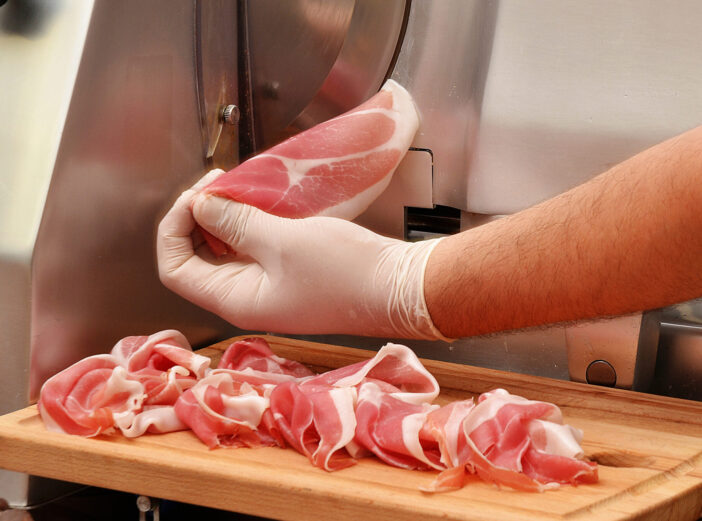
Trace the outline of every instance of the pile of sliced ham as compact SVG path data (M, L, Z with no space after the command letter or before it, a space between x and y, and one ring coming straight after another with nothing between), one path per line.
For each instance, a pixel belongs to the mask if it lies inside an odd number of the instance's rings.
M418 128L419 118L412 98L404 88L392 80L388 80L379 92L361 105L341 115L294 136L221 175L202 191L258 207L269 213L282 217L301 218L319 215L350 219L356 218L380 195L390 182L393 173L408 149ZM229 248L218 239L201 230L213 252L222 256Z
M331 472L354 464L357 459L372 455L397 468L440 471L424 491L437 492L461 488L467 474L475 474L485 481L521 490L540 491L562 485L597 482L597 464L585 460L580 444L583 433L564 423L558 406L513 395L500 388L483 394L476 400L456 401L443 406L432 403L439 393L438 383L409 348L389 342L371 359L317 375L299 363L276 356L262 337L234 342L223 355L217 368L209 368L210 359L193 353L186 339L177 331L169 330L146 336L121 339L109 355L96 355L82 360L45 382L38 405L41 416L49 430L84 436L93 436L118 430L127 437L189 429L208 447L289 447L306 456L313 465Z

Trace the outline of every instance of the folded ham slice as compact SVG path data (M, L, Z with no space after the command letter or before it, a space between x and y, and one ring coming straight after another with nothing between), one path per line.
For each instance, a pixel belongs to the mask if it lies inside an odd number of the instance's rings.
M271 409L282 434L291 446L308 457L313 464L328 471L340 469L355 463L351 456L370 451L380 455L383 450L376 444L365 444L361 442L372 438L369 425L360 425L357 404L360 390L367 384L371 384L384 396L402 406L404 411L409 409L410 405L428 403L438 395L439 389L438 383L409 348L396 344L388 343L372 359L347 366L296 382L288 382L277 387L271 394ZM374 405L366 404L363 409L369 412ZM369 434L359 436L359 432ZM420 468L416 465L410 468Z
M194 353L186 338L177 330L165 330L149 336L132 336L123 338L113 348L110 354L97 355L83 359L46 381L41 390L38 409L49 430L92 437L119 428L126 437L135 437L147 432L163 433L188 428L176 417L173 407L180 395L195 384L209 369L210 359Z
M146 405L140 411L127 421L121 422L117 419L116 424L124 436L130 438L141 436L147 432L159 434L184 430L189 427L177 417L174 406L169 405Z
M232 170L221 175L202 191L255 206L269 213L284 217L298 218L321 215L350 219L357 217L379 196L389 183L393 173L407 151L418 128L419 120L415 106L409 93L393 80L388 80L376 95L350 111L305 131L244 162ZM201 229L212 250L217 254L226 254L227 246Z
M274 421L268 397L274 389L285 383L309 377L315 374L300 363L276 356L263 338L249 338L232 343L223 354L217 367L179 398L175 406L175 412L179 420L186 425L210 448L222 446L259 446L272 445L285 446L285 439L281 432L281 427Z
M129 423L141 408L145 395L143 384L130 378L126 370L118 364L112 355L95 355L79 361L51 378L43 385L38 403L39 412L47 428L53 431L90 437L113 430L116 418Z
M193 353L189 343L182 333L175 330L165 330L149 336L132 336L122 339L113 348L111 353L119 365L125 368L131 378L139 381L144 385L145 405L173 405L182 392L193 386L204 375L210 364L209 358Z
M433 401L439 393L439 386L436 380L423 366L413 351L407 347L399 344L388 343L380 349L374 357L369 360L353 364L324 373L314 378L313 382L317 384L326 384L336 387L353 387L371 379L381 386L396 399L409 403L418 404L427 403Z
M276 444L275 439L259 428L263 414L268 410L269 403L268 398L260 395L250 384L232 379L227 372L211 373L181 396L174 405L177 417L196 434L201 441L211 448L219 446L259 446Z
M597 464L583 460L584 455L580 446L582 432L564 423L560 409L554 404L529 400L509 393L502 388L480 395L476 406L471 402L455 402L433 413L428 422L429 428L440 442L443 454L441 459L447 467L425 491L446 491L462 487L465 472L476 474L485 481L521 490L539 491L565 484L592 483L597 481Z
M242 340L235 342L229 346L223 355L217 367L222 369L239 370L250 369L267 373L284 374L296 377L314 376L314 372L298 362L276 356L271 350L265 339L256 337Z
M482 479L524 490L542 490L556 487L560 484L592 483L597 481L597 469L594 463L581 460L583 452L580 446L582 432L564 423L560 409L553 404L530 400L510 394L502 388L480 395L479 402L463 422L463 430L466 438L469 454L466 462Z
M423 427L431 411L437 409L438 405L432 406L427 403L417 404L401 401L385 391L374 382L370 381L360 386L356 411L357 425L354 443L365 448L387 464L405 469L446 469L440 460L441 454L437 440L424 434Z
M331 472L356 463L345 450L345 446L353 440L356 426L354 407L356 395L355 389L348 387L333 387L323 383L316 383L311 380L304 383L287 382L276 387L271 394L271 408L274 420L284 438L294 449L308 457L312 464Z

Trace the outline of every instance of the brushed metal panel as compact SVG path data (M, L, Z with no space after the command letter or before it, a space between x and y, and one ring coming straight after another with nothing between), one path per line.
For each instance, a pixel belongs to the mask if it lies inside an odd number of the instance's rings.
M406 237L405 222L405 206L432 208L432 157L430 151L422 150L410 150L399 164L388 186L383 192L354 222L377 233L401 239Z
M564 326L557 326L501 333L486 336L461 338L450 344L440 341L430 341L338 335L313 335L301 336L285 335L306 340L367 349L376 351L389 341L398 343L408 346L419 356L424 358L473 365L480 367L502 370L566 380L569 380L568 361Z
M515 212L577 185L653 144L700 124L697 108L702 105L702 33L698 28L702 15L702 4L693 0L663 3L653 0L536 0L528 2L502 0L499 4L494 37L481 112L476 150L470 167L463 206L470 211L489 214Z
M702 381L699 377L702 373L702 326L699 321L693 322L680 319L676 320L665 319L661 324L661 336L657 364L653 381L652 392L687 399L702 400Z
M197 88L200 105L201 123L203 127L203 142L204 156L212 159L213 163L225 170L231 169L238 164L239 152L239 137L238 126L224 123L222 117L223 110L228 105L239 105L237 76L238 58L238 22L237 3L229 0L209 0L196 2L196 60Z
M510 214L575 186L649 146L699 124L695 108L702 105L702 34L698 28L702 4L693 0L662 4L653 0L582 1L572 0L504 0L484 1L448 0L440 2L413 2L404 41L391 76L410 90L423 117L414 146L433 150L435 163L434 202L478 214Z
M341 0L333 2L306 0L280 2L275 0L246 0L248 35L248 49L251 67L251 86L257 146L259 150L267 148L279 138L279 133L293 121L319 89L336 59L343 44L354 10L354 0Z
M235 331L232 326L169 292L158 280L154 250L156 224L173 199L208 168L204 158L195 68L195 2L183 0L178 2L166 0L143 2L133 0L117 3L104 1L96 4L45 206L34 255L33 269L32 364L30 398L35 400L43 380L80 358L108 350L120 337L171 328L181 329L194 344L203 344Z
M246 5L249 61L251 65L250 77L255 125L255 150L260 151L287 137L337 115L356 106L378 90L386 76L396 49L405 14L405 0L338 0L331 2L320 0L299 0L280 2L273 0L247 0Z
M398 58L390 76L407 88L414 98L420 113L420 125L412 146L432 150L434 161L433 198L435 203L466 210L466 196L469 166L475 149L484 89L489 66L497 13L498 2L489 0L444 0L440 2L420 1L412 2L407 27Z

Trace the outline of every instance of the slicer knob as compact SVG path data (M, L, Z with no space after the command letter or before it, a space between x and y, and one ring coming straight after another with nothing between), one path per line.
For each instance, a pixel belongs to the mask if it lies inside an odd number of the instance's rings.
M615 387L617 377L615 369L610 363L605 360L595 360L588 365L586 372L586 379L587 383L610 387Z
M240 116L240 108L236 105L233 104L225 106L222 112L222 120L227 123L234 125L238 124Z

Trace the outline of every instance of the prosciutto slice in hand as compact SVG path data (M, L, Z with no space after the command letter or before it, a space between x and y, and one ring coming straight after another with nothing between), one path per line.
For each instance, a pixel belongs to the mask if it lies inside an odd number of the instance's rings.
M394 171L409 148L419 123L417 112L410 95L404 88L392 80L388 80L378 93L355 109L305 131L244 162L232 170L221 175L202 191L255 206L269 213L283 217L298 218L320 215L353 219L362 213L386 188ZM227 245L202 230L213 252L219 255L227 253Z

